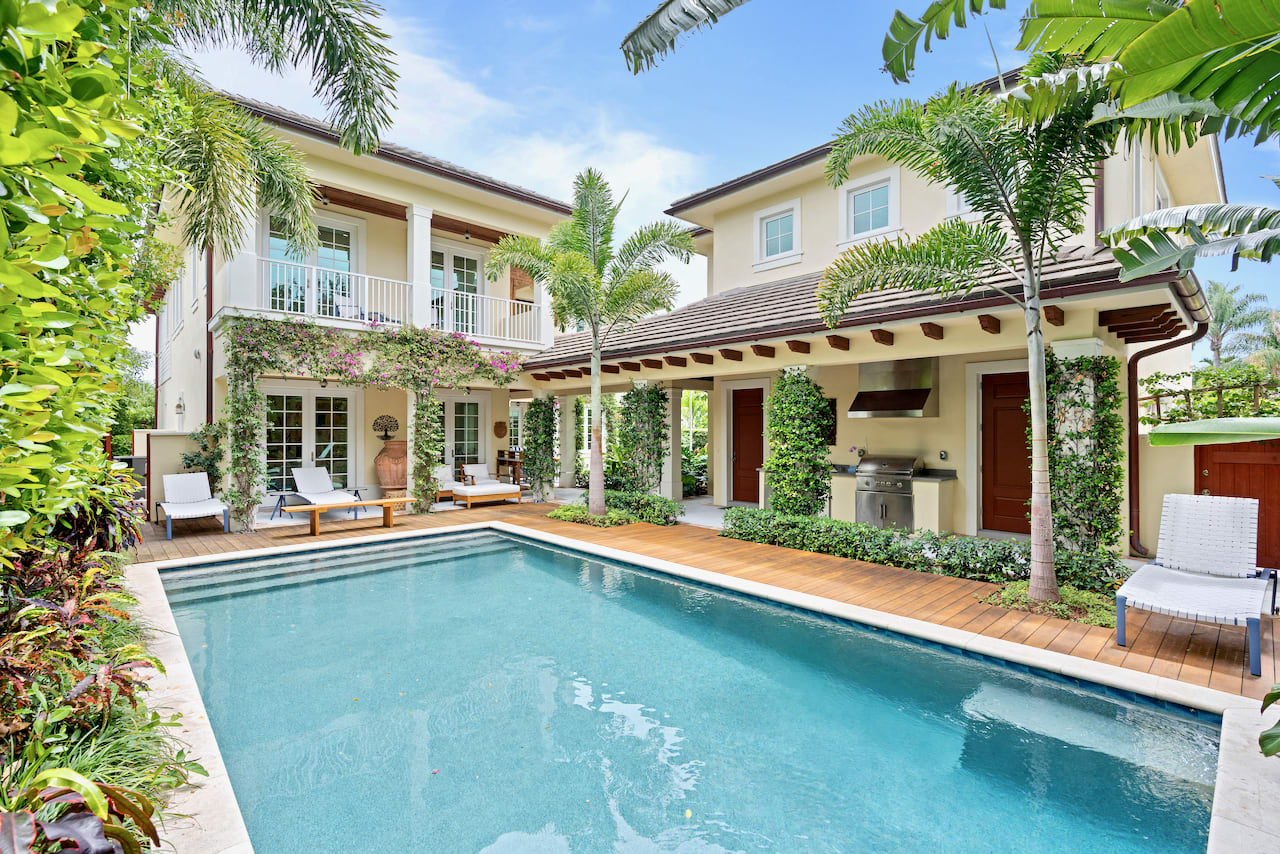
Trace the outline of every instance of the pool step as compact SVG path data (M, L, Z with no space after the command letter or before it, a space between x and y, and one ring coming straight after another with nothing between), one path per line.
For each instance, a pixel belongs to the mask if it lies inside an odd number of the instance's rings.
M339 579L367 573L393 570L439 562L442 558L457 559L489 558L518 551L515 543L491 538L468 538L435 544L428 548L418 542L418 548L338 551L319 555L288 555L248 561L238 564L166 573L162 578L170 605L184 604L205 599Z

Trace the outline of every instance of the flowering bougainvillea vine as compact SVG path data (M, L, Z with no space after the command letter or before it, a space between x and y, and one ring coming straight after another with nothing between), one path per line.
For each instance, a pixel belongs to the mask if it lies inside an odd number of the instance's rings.
M224 494L237 530L253 530L255 510L265 496L265 463L262 452L265 443L266 399L257 382L265 372L321 378L343 385L364 385L402 389L414 395L409 437L414 491L419 510L429 509L435 494L434 470L443 446L436 389L487 381L502 387L517 378L521 366L518 354L490 351L462 335L427 328L383 326L359 331L342 330L301 320L281 320L241 317L230 320L221 331L227 366L226 418L229 434L228 486Z

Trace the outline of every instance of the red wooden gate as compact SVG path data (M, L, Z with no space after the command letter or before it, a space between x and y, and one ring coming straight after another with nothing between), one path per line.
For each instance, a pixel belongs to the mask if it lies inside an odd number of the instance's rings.
M1197 446L1195 450L1196 491L1203 494L1257 498L1260 502L1258 561L1260 566L1280 569L1280 440Z

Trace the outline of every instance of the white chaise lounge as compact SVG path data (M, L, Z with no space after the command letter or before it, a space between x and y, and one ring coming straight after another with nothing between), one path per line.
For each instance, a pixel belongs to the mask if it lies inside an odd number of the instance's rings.
M270 518L274 519L277 512L282 511L287 499L290 495L299 499L305 504L319 505L332 504L344 504L362 500L358 489L351 492L334 489L332 479L328 471L321 467L291 468L295 489L293 493L280 495L273 510ZM353 518L358 518L360 507L351 507Z
M466 484L462 481L455 480L452 468L448 465L441 465L434 470L434 478L436 482L436 502L441 501L446 498L452 499L455 489Z
M208 516L222 516L224 532L229 532L229 508L225 503L212 497L207 473L202 472L164 475L163 480L166 501L157 503L157 522L162 509L166 524L166 539L172 540L172 520L177 519L202 518Z
M1126 645L1125 610L1130 607L1192 620L1247 627L1250 673L1261 676L1260 620L1263 613L1271 614L1275 604L1274 570L1259 569L1256 564L1257 547L1258 503L1256 499L1215 496L1172 494L1164 496L1157 559L1132 574L1116 592L1118 645Z
M464 484L454 486L452 492L455 505L461 498L469 509L474 502L503 501L514 498L519 504L523 499L520 485L502 482L489 472L486 464L485 463L463 465Z

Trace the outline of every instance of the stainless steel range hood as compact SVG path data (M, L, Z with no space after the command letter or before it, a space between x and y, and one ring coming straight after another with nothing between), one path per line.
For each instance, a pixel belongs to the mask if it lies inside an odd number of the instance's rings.
M928 358L866 363L859 366L859 389L848 411L849 418L902 417L937 417L939 412L937 383L939 367L939 359Z

